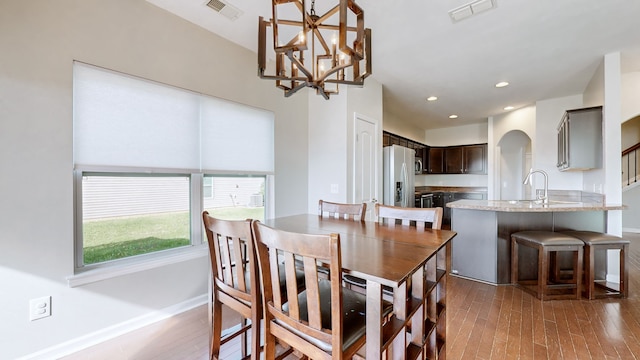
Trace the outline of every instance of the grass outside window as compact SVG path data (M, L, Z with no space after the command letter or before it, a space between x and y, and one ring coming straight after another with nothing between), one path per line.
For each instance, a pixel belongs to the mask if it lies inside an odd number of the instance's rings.
M190 245L189 212L173 212L160 214L142 215L104 219L86 220L83 225L84 255L84 265L92 264L184 246ZM212 216L226 220L255 219L264 220L264 207L227 207L207 209Z

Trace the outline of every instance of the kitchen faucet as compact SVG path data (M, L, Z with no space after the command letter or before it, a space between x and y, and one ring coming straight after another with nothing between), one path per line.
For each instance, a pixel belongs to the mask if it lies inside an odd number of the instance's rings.
M532 174L537 173L541 173L544 177L544 192L542 196L541 196L537 194L537 199L542 201L543 204L548 204L549 201L548 196L548 175L545 171L541 170L534 170L532 167L529 172L523 181L523 184L532 184L531 180L532 176Z

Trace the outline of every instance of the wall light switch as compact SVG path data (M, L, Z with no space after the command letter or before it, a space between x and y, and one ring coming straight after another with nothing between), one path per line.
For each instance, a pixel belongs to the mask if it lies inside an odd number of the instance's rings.
M331 190L330 190L332 194L336 194L339 193L339 185L337 184L331 184Z

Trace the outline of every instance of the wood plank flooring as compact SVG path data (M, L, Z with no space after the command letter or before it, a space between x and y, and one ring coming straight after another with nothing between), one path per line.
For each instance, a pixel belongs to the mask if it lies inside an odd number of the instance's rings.
M494 286L450 276L447 286L447 359L458 359L640 359L640 234L625 233L624 237L631 240L629 260L630 280L629 299L570 300L540 301L530 295L510 286ZM95 346L63 358L67 360L92 359L160 359L164 360L183 359L203 360L208 358L208 331L206 306L202 306L167 320ZM239 359L239 342L226 345L224 359ZM233 323L233 314L227 314L227 323Z

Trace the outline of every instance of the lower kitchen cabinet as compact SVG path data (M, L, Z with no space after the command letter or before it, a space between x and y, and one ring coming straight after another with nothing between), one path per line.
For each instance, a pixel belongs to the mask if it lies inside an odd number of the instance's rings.
M448 192L434 192L433 195L433 207L443 207L443 214L442 225L449 225L451 221L451 209L445 206L449 202L454 201L454 193Z

